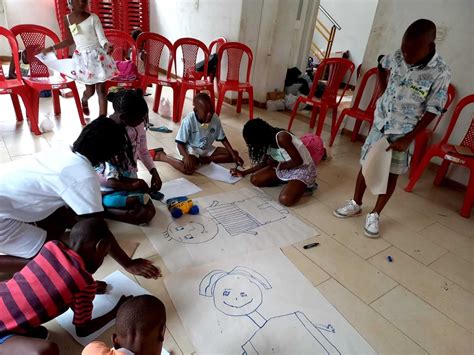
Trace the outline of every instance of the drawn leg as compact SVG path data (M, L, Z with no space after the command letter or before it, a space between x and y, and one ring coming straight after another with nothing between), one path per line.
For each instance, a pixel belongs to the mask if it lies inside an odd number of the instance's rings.
M306 329L325 350L328 355L339 355L341 354L337 348L331 343L321 331L322 330L332 333L336 332L331 325L321 327L316 325L310 321L304 313L300 312L295 312L295 315Z

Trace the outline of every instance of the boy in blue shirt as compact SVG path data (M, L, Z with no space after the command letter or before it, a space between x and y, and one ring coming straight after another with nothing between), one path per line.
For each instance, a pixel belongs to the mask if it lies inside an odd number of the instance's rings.
M238 152L234 150L226 137L219 118L215 113L210 97L204 93L198 93L193 100L194 109L183 119L175 140L177 144L177 149L183 160L176 159L169 156L162 150L155 151L154 160L166 162L181 172L187 175L191 175L198 169L201 164L234 162L238 165L243 165L243 161ZM221 142L225 147L216 147L212 144L216 141Z
M386 193L378 196L374 209L367 215L364 233L367 237L374 238L379 237L379 215L395 190L398 176L407 172L409 164L408 148L418 134L426 128L434 118L442 113L447 99L447 92L450 80L450 69L437 53L435 48L436 26L431 20L419 19L408 27L402 39L401 48L391 55L379 57L379 79L384 90L384 94L378 99L374 116L373 126L362 148L361 164L366 157L367 153L376 142L385 137L391 145L387 148L392 150L392 157ZM361 169L358 174L354 196L352 200L348 200L345 205L335 210L334 215L339 218L351 217L361 213L362 200L366 187L366 183Z

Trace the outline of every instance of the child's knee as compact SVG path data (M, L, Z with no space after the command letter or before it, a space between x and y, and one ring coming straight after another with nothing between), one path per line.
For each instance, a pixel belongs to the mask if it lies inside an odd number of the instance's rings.
M264 187L265 185L263 181L255 174L252 174L250 177L250 181L254 186L259 187Z
M156 213L156 211L152 202L149 202L146 206L142 206L135 211L137 211L135 217L133 218L135 222L135 224L139 225L148 223L152 220Z
M58 345L56 343L49 341L44 341L33 349L32 350L29 354L36 355L58 355L60 354Z
M294 205L297 201L297 199L295 199L295 197L287 193L283 192L279 195L279 203L287 207L290 207Z

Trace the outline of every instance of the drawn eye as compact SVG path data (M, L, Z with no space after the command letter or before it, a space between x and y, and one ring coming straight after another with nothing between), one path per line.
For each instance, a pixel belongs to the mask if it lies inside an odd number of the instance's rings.
M188 236L187 234L184 238L187 240L194 239L194 237L193 236L188 234Z
M176 231L180 231L184 230L184 227L176 227L175 229Z
M223 295L224 296L229 296L230 295L230 291L228 290L224 290Z
M241 292L240 295L242 297L247 297L248 296L245 292Z

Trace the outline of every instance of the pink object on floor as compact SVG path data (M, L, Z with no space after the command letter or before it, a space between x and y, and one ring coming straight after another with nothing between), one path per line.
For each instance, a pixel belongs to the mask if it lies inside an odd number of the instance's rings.
M308 150L315 164L317 164L320 162L324 155L324 145L322 140L320 136L317 136L313 134L305 134L300 138L301 140Z

